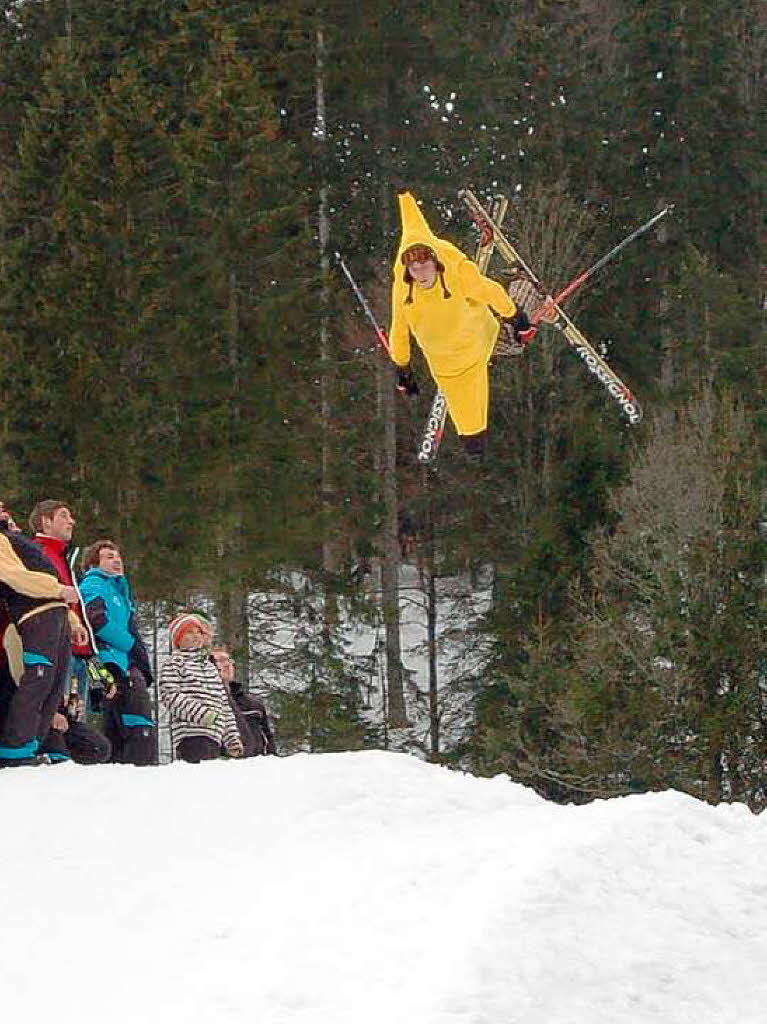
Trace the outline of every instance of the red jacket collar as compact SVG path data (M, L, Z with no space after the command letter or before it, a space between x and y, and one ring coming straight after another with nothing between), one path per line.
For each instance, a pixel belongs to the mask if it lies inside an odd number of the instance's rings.
M55 555L59 557L63 557L66 546L66 542L42 533L36 533L34 537L35 542L47 553Z
M60 540L38 532L33 539L34 541L48 557L55 567L61 583L71 584L72 580L71 572L66 560L65 555L66 542Z

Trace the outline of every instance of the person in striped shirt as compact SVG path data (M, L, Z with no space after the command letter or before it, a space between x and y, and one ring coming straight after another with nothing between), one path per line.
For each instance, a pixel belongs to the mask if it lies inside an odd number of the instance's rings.
M185 612L172 620L169 627L172 654L163 664L159 681L160 698L168 711L175 755L182 760L193 763L218 758L223 747L231 757L241 757L245 751L226 687L216 666L210 658L212 631L207 619L193 612Z

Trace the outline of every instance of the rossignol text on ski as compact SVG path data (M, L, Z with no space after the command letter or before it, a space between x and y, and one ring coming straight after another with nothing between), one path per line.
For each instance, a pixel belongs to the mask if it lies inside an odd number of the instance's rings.
M444 433L447 411L447 402L441 391L437 390L431 405L426 424L418 450L418 460L424 464L430 464L435 458Z

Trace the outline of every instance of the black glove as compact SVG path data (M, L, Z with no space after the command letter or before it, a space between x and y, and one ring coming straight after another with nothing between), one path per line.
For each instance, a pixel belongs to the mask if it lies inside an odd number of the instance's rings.
M524 348L533 340L537 333L537 327L530 324L527 314L520 307L515 314L508 322L511 326L515 340L520 345Z
M397 390L408 397L420 395L420 391L418 383L408 366L397 368L397 380L396 384Z
M499 347L499 354L521 355L537 333L537 327L531 325L527 316L522 309L518 309L517 313L512 318L502 318L500 335L503 343Z

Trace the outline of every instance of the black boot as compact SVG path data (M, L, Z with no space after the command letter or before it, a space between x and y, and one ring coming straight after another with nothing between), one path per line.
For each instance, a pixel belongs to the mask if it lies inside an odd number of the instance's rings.
M464 435L462 438L465 450L467 454L473 461L480 462L483 458L485 454L487 443L487 429L476 434L470 435Z

